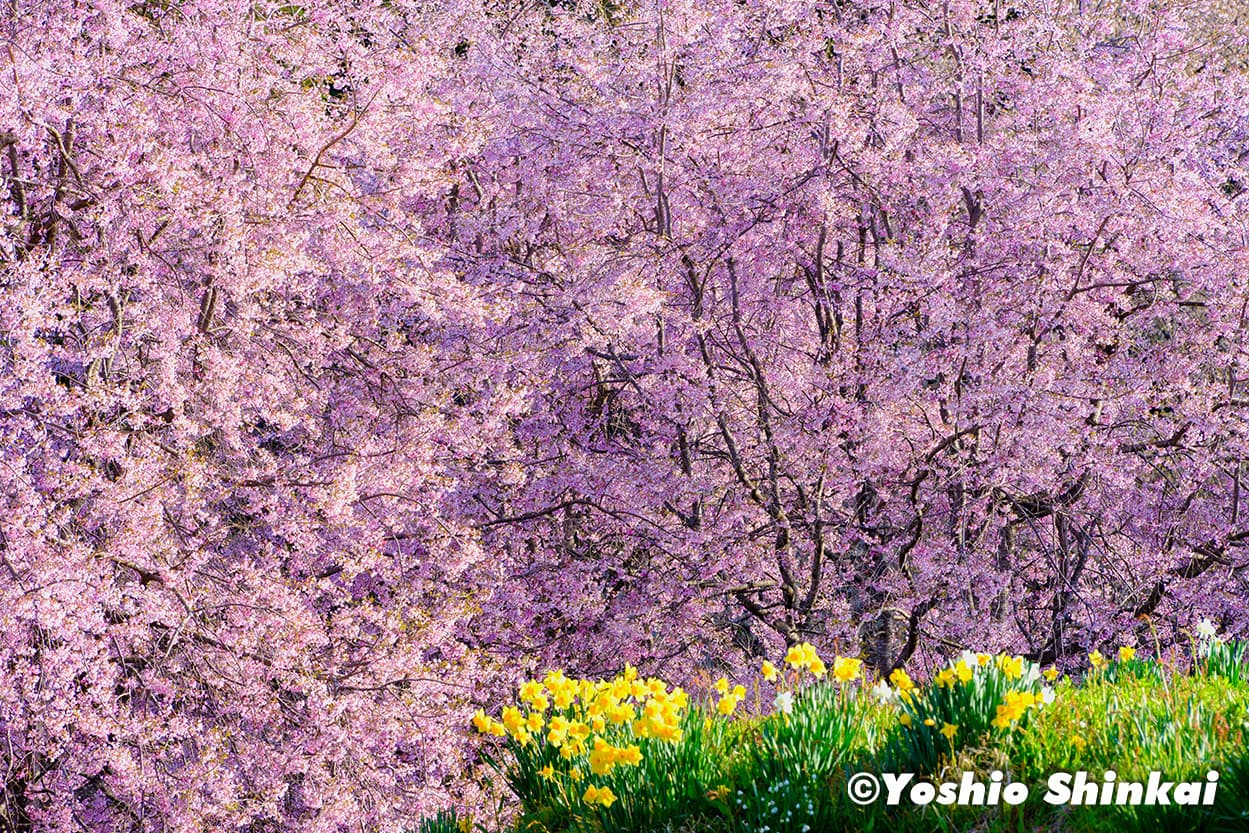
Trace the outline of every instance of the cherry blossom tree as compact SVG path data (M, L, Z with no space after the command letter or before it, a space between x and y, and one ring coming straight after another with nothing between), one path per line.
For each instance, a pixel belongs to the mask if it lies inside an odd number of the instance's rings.
M1145 3L933 2L247 2L170 0L16 3L5 10L0 132L5 211L0 239L0 733L0 827L32 831L387 830L447 800L475 802L465 716L519 672L558 662L585 674L631 662L682 676L805 640L866 656L880 671L967 644L1062 661L1130 627L1166 644L1198 610L1242 630L1246 386L1245 81L1228 52L1170 10Z
M521 298L512 341L518 354L545 340L548 370L517 369L542 382L505 458L524 484L483 483L486 531L526 581L498 594L494 631L522 647L585 662L679 658L732 662L782 640L821 639L864 652L884 671L921 649L978 643L1020 649L1045 662L1081 654L1114 633L1137 626L1168 642L1196 605L1241 624L1245 293L1243 79L1167 10L1140 3L1090 9L990 3L720 4L537 12L558 48L539 52L517 24L514 69L498 78L507 133L464 163L465 198L446 216L454 262L486 282L508 274Z
M455 788L468 695L487 674L460 637L483 552L447 490L461 458L472 457L507 415L452 408L449 391L479 378L460 354L497 324L485 293L436 266L443 252L405 205L444 186L447 158L465 154L476 139L443 98L454 51L430 38L440 10L399 6L104 2L14 4L5 25L3 311L0 315L0 483L0 618L5 672L0 683L0 827L12 830L359 830L411 817Z

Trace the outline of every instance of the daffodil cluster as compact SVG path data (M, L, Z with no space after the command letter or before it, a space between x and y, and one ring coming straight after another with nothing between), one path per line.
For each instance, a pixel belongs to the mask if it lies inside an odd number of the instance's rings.
M746 691L744 685L731 686L726 678L721 678L714 686L715 690L721 695L717 701L716 710L720 715L725 716L732 714L738 704L745 696Z
M634 744L621 747L614 746L599 736L594 738L593 747L588 756L591 770L596 775L609 775L616 765L636 766L641 763L642 757L639 747Z
M807 641L790 646L784 658L784 663L796 671L807 671L818 679L824 677L828 672L828 667L818 654L814 646ZM840 683L847 683L858 679L862 672L862 660L837 656L833 662L833 679ZM760 671L767 682L774 682L777 678L777 668L771 662L765 661Z
M616 797L610 787L590 785L586 789L583 794L582 799L588 805L599 804L605 807L610 807L615 802Z
M1089 653L1088 657L1091 668L1095 671L1104 671L1110 667L1110 662L1100 651L1096 649ZM1125 645L1118 648L1117 653L1117 658L1120 663L1128 663L1135 659L1136 655L1136 648Z
M803 642L789 647L783 661L795 670L807 670L818 678L823 677L827 672L827 667L818 655L814 646L807 642Z
M818 682L829 675L829 668L810 642L802 642L789 647L781 662L792 670L783 678L776 664L768 660L763 661L760 668L760 675L766 683L777 684L778 689L773 701L773 712L787 716L794 712L796 686L803 684L803 673L809 673ZM831 679L841 686L862 678L862 659L837 656L833 658ZM740 685L730 689L726 680L721 679L716 685L716 690L722 695L716 705L717 711L724 716L731 715L745 693L745 689Z
M1006 680L1017 680L1025 675L1025 661L1023 657L1001 654L996 657L983 653L964 652L952 665L941 670L933 679L938 686L951 686L957 683L968 683L974 679L978 669L994 664ZM1026 682L1032 682L1039 677L1039 669L1030 663L1027 667L1029 678Z
M889 675L887 680L879 680L871 689L872 696L879 702L883 704L896 704L910 699L917 686L905 670L900 668L892 671Z
M905 671L894 671L889 678L890 685L882 681L872 691L878 700L895 704L899 709L900 734L897 741L909 760L922 767L935 767L942 756L953 754L959 746L994 731L1011 731L1030 710L1051 701L1054 692L1041 684L1042 672L1038 666L1022 657L1003 653L996 655L966 651L937 672L926 687L917 686Z
M479 709L471 721L480 734L509 738L518 763L552 786L564 779L569 783L582 781L585 767L595 776L609 776L617 766L636 767L644 760L639 738L673 743L682 739L682 718L689 706L689 695L657 678L641 679L634 667L627 665L622 674L610 680L572 679L559 670L549 672L541 679L526 680L519 688L516 704L504 706L497 720ZM617 799L609 787L601 784L589 784L579 793L584 804L608 807ZM732 694L745 696L740 685Z
M1042 697L1030 691L1021 691L1007 690L1004 695L1002 703L996 706L995 716L992 722L993 727L1002 730L1009 730L1026 714L1029 709L1040 706L1043 702Z

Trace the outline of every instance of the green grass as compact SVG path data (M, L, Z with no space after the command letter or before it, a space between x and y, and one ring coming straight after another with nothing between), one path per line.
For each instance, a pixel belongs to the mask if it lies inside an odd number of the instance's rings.
M612 723L596 734L618 749L634 745L642 760L590 772L585 755L563 755L538 732L528 744L511 737L487 738L493 764L516 796L516 822L505 833L821 833L839 831L926 833L937 831L1096 833L1115 831L1217 833L1249 830L1249 678L1244 672L1245 644L1203 639L1187 672L1136 657L1108 663L1075 679L1061 678L1050 687L1032 664L1012 665L1012 657L952 665L946 674L901 696L896 688L884 700L862 680L832 682L794 671L774 684L756 683L753 712L718 713L716 694L669 713L668 721L680 727L679 738L637 737L629 720ZM1210 769L1219 772L1216 801L1210 806L1053 806L1042 800L1050 774L1082 770L1098 785L1109 769L1122 781L1146 781L1154 770L1165 780L1204 783ZM915 772L914 782L958 782L965 772L987 786L996 770L1002 782L1027 784L1030 794L1022 804L978 807L902 802L886 807L883 797L862 808L848 798L847 783L853 773ZM460 816L423 820L419 833L452 833L468 826ZM583 793L590 784L612 791L609 803L587 803ZM788 708L764 706L778 689L794 695ZM587 714L575 703L559 713L574 720Z

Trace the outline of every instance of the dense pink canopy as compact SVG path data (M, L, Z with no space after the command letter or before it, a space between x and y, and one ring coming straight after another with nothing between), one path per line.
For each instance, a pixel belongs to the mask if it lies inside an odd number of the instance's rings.
M1166 650L1199 614L1245 629L1246 474L1249 126L1246 77L1174 14L1132 1L1108 10L1026 1L535 3L162 0L18 3L0 26L0 200L0 827L38 831L385 830L450 800L477 802L464 717L519 673L556 663L581 673L614 672L625 660L681 680L701 669L738 668L795 640L866 657L879 671L971 645L1061 662L1113 639Z

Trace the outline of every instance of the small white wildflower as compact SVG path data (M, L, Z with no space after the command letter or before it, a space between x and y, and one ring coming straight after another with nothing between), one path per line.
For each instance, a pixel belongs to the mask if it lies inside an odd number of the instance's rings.
M774 702L774 707L775 711L784 714L788 714L792 713L794 704L794 698L792 692L781 692L776 695Z

